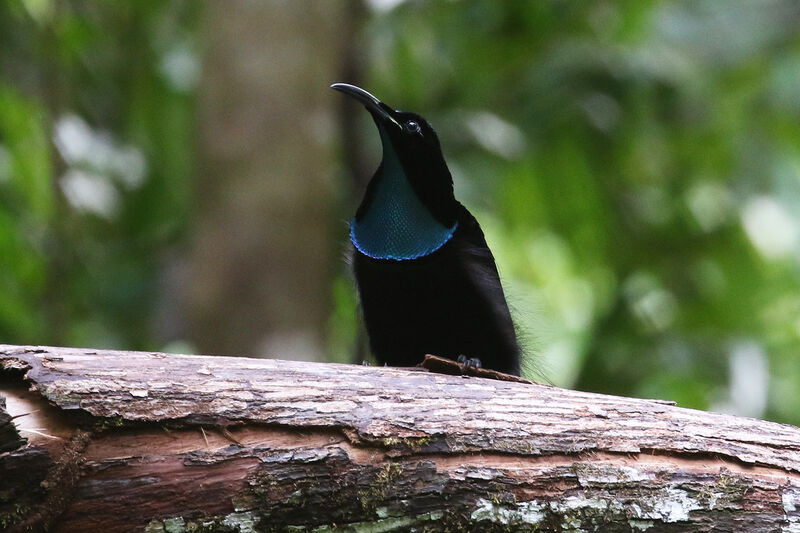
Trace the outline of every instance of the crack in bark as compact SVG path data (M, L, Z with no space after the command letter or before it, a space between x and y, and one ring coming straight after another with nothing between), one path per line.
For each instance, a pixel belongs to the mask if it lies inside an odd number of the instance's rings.
M23 521L10 528L8 533L19 533L31 531L47 531L64 512L72 500L75 488L82 475L81 468L83 461L83 454L90 442L92 434L88 431L78 430L64 448L60 456L42 483L47 495L42 504Z

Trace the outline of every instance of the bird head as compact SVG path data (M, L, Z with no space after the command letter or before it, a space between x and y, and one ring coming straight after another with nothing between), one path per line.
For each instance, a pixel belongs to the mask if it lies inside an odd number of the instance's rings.
M433 218L446 227L451 228L457 220L457 203L454 197L452 178L443 156L439 140L434 130L428 122L418 114L393 109L365 90L354 85L343 83L336 83L330 87L345 94L364 105L376 124L382 141L383 153L382 164L372 181L376 182L382 178L381 173L394 172L403 174L402 179L407 181L417 198L424 206ZM356 215L357 220L364 216L366 211L371 205L375 187L368 187L366 195ZM400 164L392 165L395 161Z

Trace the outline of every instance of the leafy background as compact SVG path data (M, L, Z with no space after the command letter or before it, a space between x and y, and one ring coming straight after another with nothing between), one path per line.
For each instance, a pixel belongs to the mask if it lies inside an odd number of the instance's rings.
M346 222L379 155L367 114L346 105L319 80L357 82L396 107L421 112L436 126L456 183L456 193L484 226L528 346L531 375L544 374L557 385L616 394L675 399L679 404L800 424L800 35L800 6L793 0L608 1L330 2L267 2L257 8L246 2L75 2L63 0L14 0L0 3L0 342L222 353L353 361L364 355L353 289L342 254L346 247ZM270 136L250 150L216 151L247 116L228 113L249 93L267 109L290 117L300 106L280 105L279 90L303 95L313 118L308 124L264 120L262 128L292 137L302 155L262 171L292 191L308 183L325 192L314 202L284 200L285 210L227 202L233 196L273 198L278 190L235 179L252 153L281 153ZM234 306L251 319L226 322L227 308L211 288L229 269L243 287ZM220 16L252 26L251 55L226 54L241 33L223 30ZM240 241L239 256L214 269L197 249L228 250ZM298 269L287 258L308 251L308 234L325 238L301 263L320 265L316 270ZM293 302L279 290L311 283L318 295ZM302 159L316 159L326 171L322 183L308 182ZM277 80L270 91L236 92L251 79ZM258 24L280 14L286 18L285 31L258 31ZM241 69L242 79L220 76L214 56ZM260 282L259 274L284 268L282 282ZM314 83L280 84L288 75ZM290 53L291 73L276 57ZM314 221L300 233L298 220ZM276 243L258 252L256 242ZM218 116L233 116L227 128Z

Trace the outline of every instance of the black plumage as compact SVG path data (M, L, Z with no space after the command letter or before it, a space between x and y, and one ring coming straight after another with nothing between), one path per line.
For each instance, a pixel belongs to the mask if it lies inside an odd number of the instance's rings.
M379 129L383 144L383 160L371 180L351 226L351 239L354 245L353 267L372 352L379 362L394 366L415 366L429 353L453 359L463 356L479 359L482 366L515 375L520 373L520 349L493 256L476 219L454 196L452 178L444 159L436 133L420 115L391 109L363 89L347 84L333 84L333 88L352 96L366 106Z

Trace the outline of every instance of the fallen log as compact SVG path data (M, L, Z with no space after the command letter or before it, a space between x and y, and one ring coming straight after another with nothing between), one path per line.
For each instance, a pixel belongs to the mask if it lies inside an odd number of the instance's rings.
M791 426L676 407L667 402L607 396L536 384L435 373L422 370L240 358L0 345L0 498L0 531L149 531L594 531L703 532L707 531L800 532L800 429Z

